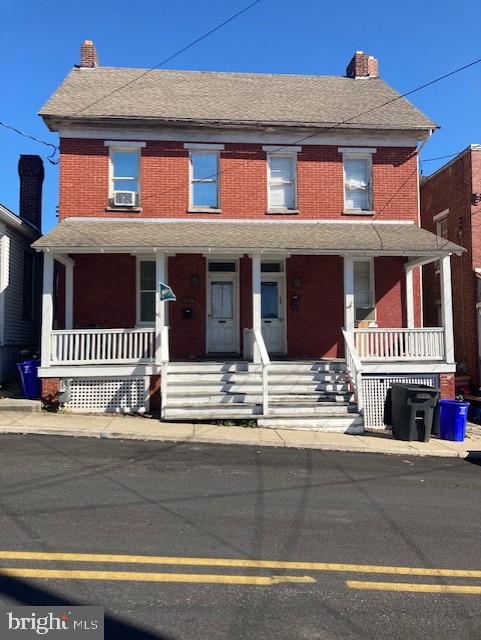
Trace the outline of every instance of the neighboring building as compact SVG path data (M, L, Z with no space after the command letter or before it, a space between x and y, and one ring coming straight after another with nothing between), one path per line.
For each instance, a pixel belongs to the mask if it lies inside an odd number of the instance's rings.
M44 398L61 398L74 410L129 410L158 407L162 397L162 416L169 419L258 417L261 425L321 426L330 429L359 431L363 424L358 412L364 410L366 424L382 427L382 406L388 384L394 379L419 380L441 385L444 395L453 395L453 363L450 294L450 253L463 251L454 242L440 246L438 237L419 228L417 146L437 126L378 77L377 59L357 51L343 77L331 77L100 68L93 43L84 41L80 62L40 111L45 123L60 136L60 178L59 225L34 245L45 254L42 368ZM439 259L445 276L444 327L422 330L419 264ZM177 302L162 303L158 282L168 282L177 296ZM348 385L356 392L353 403Z
M21 351L31 354L39 351L40 326L41 258L30 246L41 234L41 212L42 186L44 175L43 163L40 157L35 155L21 155L18 166L20 181L20 200L19 217L0 203L0 384L10 380L16 375L15 363L19 361Z
M452 267L455 356L459 376L469 375L472 390L476 391L480 385L480 373L481 255L481 145L471 145L431 175L421 179L421 223L423 227L437 234L446 240L455 242L466 248L466 253L453 258ZM439 268L437 264L430 264L423 268L424 323L428 326L436 326L439 322L441 302Z

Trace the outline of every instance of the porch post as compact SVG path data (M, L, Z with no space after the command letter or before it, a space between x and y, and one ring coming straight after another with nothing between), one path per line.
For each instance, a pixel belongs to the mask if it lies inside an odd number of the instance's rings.
M48 367L50 364L50 336L53 324L53 285L54 263L54 256L49 252L44 252L43 273L42 313L41 338L41 367Z
M355 315L354 292L354 259L349 256L344 256L344 293L345 309L344 322L346 331L353 333L355 326Z
M257 330L261 331L262 324L261 315L261 253L254 253L252 256L252 324L253 330ZM256 346L256 342L254 341L255 346L253 356L254 362L260 362L260 355Z
M452 302L451 275L450 255L440 258L440 273L441 295L441 309L444 331L445 353L445 361L450 364L455 362L454 353L453 317Z
M165 302L161 301L159 283L161 282L166 283L166 256L165 252L156 252L156 275L155 280L156 284L155 299L155 363L159 365L162 364L162 354L165 353L165 345L162 347L162 340L165 335L164 328L166 324L166 315Z
M413 268L407 268L405 273L406 281L406 306L407 328L414 328L415 323L414 318L414 301L413 278Z

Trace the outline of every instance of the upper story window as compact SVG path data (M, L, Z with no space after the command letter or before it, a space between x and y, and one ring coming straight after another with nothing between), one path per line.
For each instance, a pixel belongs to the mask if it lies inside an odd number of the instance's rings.
M264 145L263 149L267 154L268 182L268 211L273 213L295 211L297 210L297 153L303 150L301 146L294 146Z
M287 210L296 208L295 195L296 188L295 181L296 158L292 155L268 154L268 160L269 182L268 206L269 210L277 210L275 209Z
M190 207L194 209L218 209L219 205L218 184L218 172L219 156L217 151L191 151L190 155L191 171L191 182Z
M358 149L340 148L339 151L343 152L344 184L344 212L349 213L372 212L372 155L377 149Z
M104 144L109 147L110 165L109 206L119 208L134 208L139 207L140 199L140 166L141 148L146 146L146 142L116 141L105 141Z

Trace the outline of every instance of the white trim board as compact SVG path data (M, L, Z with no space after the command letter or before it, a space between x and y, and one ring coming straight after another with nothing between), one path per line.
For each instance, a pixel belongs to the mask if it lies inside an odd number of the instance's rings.
M419 141L425 138L425 131L417 133L412 131L398 132L393 131L385 132L374 132L356 131L329 133L308 129L286 130L281 132L246 130L237 131L212 129L189 129L181 130L173 128L166 128L159 131L133 128L125 131L106 128L59 127L59 138L111 139L116 141L138 139L156 141L215 143L233 143L283 145L296 145L301 138L311 137L302 140L302 145L318 145L349 146L359 145L370 146L411 147L416 149Z
M332 219L306 220L280 220L276 222L269 219L224 219L220 218L212 219L202 218L195 220L191 218L151 218L128 218L100 217L72 216L62 219L66 221L79 223L90 222L115 222L152 224L173 223L187 223L191 224L193 221L212 224L303 224L311 225L330 224L346 224L395 225L407 224L412 225L416 223L412 220L364 220Z

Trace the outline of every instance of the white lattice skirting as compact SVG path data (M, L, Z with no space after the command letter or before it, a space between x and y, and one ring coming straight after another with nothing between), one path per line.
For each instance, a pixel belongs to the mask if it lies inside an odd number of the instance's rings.
M439 375L434 374L426 375L414 375L396 376L363 376L362 383L364 406L364 423L365 427L374 428L383 428L384 424L383 420L384 404L387 392L392 383L420 384L424 384L439 388Z
M71 394L70 401L65 404L65 408L72 411L87 412L105 412L134 413L148 410L149 378L141 377L115 377L108 378L102 377L94 378L71 378L70 387Z

